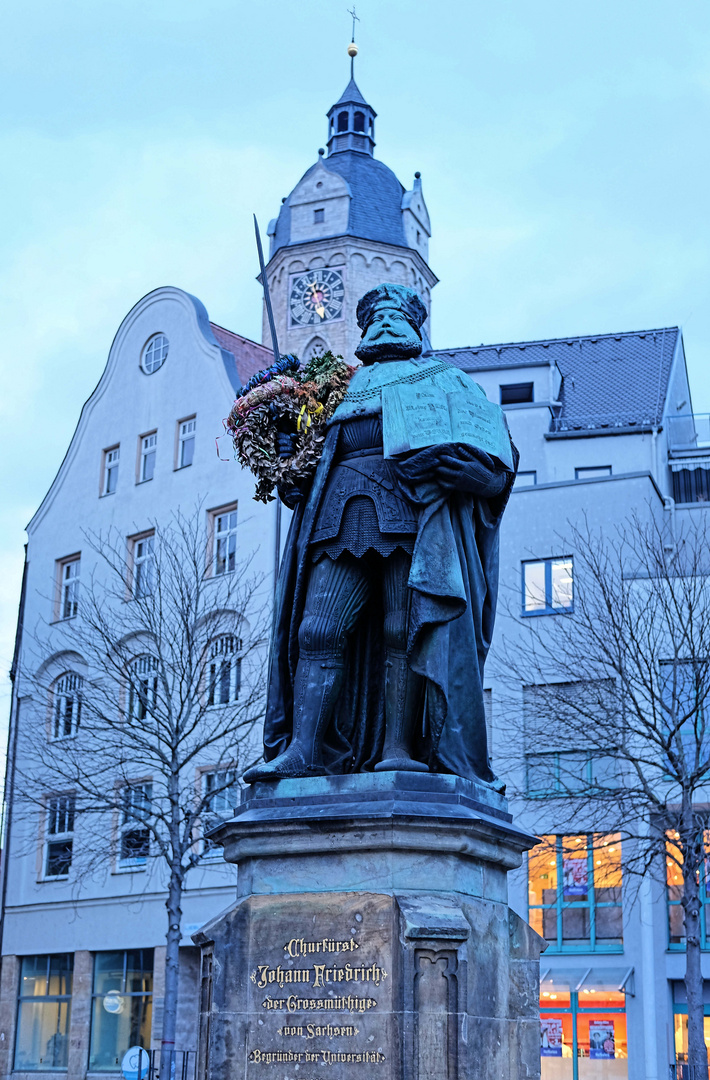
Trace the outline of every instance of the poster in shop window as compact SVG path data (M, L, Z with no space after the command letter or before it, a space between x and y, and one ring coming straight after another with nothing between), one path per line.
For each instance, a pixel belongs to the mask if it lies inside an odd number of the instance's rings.
M589 1020L590 1059L613 1059L615 1055L615 1036L613 1020Z
M562 1020L559 1018L541 1018L541 1056L553 1056L562 1057L562 1044L563 1040L562 1029Z
M583 858L563 858L563 898L580 897L586 897L588 889L588 868L586 854Z

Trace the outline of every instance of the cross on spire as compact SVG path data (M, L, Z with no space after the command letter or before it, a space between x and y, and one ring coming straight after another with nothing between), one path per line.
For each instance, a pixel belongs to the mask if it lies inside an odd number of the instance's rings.
M355 23L360 20L356 13L355 6L353 3L353 9L346 9L352 17L352 34L351 43L348 49L348 54L351 59L351 80L354 79L354 59L357 54L357 47L355 44Z

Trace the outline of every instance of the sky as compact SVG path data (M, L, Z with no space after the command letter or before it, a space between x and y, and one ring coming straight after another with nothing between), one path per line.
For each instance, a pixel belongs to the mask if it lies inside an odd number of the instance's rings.
M65 0L11 0L4 8L0 55L0 155L4 163L0 180L0 404L4 449L0 457L0 673L11 665L26 525L53 480L86 399L100 378L113 336L126 313L145 294L158 286L176 285L201 298L214 322L259 340L261 311L251 214L265 226L326 141L326 112L349 81L350 0L321 0L313 5L274 0ZM682 325L695 412L710 412L710 7L705 0L509 0L433 3L420 0L358 0L356 80L378 113L376 153L408 188L419 169L432 222L430 264L440 280L432 299L432 339L437 348ZM0 725L8 720L9 680L0 687Z

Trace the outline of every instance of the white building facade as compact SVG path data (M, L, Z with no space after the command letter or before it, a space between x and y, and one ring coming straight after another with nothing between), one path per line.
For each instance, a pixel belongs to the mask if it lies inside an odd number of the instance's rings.
M49 493L28 526L27 562L15 661L6 816L0 1004L0 1075L25 1080L38 1071L67 1080L118 1073L122 1054L133 1043L155 1047L160 1041L166 901L159 876L140 865L110 867L101 881L76 883L71 864L83 841L65 793L51 794L32 822L13 817L13 756L21 751L23 726L51 707L56 736L72 737L77 663L56 647L57 625L77 616L77 596L96 567L84 533L116 530L140 562L154 522L201 503L207 535L252 556L264 575L272 574L280 540L276 507L253 503L254 478L215 454L215 441L238 387L271 361L268 327L264 347L210 323L202 303L177 288L159 288L139 302L120 325L99 384L83 409L74 437ZM593 523L609 527L633 510L659 516L705 514L710 460L697 437L680 331L668 328L641 332L436 351L469 373L504 408L522 460L501 533L501 595L523 598L524 574L534 574L550 591L549 609L535 615L552 618L574 590L574 551L560 548L560 525L586 512ZM617 852L599 897L594 882L593 837L578 836L591 858L583 920L567 935L564 895L531 857L511 879L511 903L549 941L542 962L542 1017L559 1022L564 1054L542 1057L543 1078L665 1078L683 1029L683 941L663 888L648 884L628 911L622 906L623 852ZM352 81L328 114L328 151L304 174L270 226L269 278L280 349L304 357L327 348L351 361L359 335L354 310L363 293L386 279L415 287L429 308L436 278L428 265L429 220L418 174L409 192L373 154L375 114ZM192 876L184 901L182 974L178 1050L195 1051L199 986L196 954L188 935L231 902L235 870L209 854ZM613 1026L613 1057L590 1058L590 1022ZM53 702L37 702L32 683L39 664L52 673ZM488 684L495 765L498 689L492 676ZM206 575L230 571L207 558ZM527 810L523 800L514 810L524 826ZM710 951L702 958L710 990ZM496 633L506 634L505 617L500 615Z

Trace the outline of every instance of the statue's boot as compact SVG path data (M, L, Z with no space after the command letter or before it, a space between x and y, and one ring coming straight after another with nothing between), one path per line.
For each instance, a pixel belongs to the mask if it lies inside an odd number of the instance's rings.
M257 764L245 772L243 780L247 783L277 780L281 778L326 775L326 770L322 762L322 737L338 696L343 680L344 665L341 661L301 658L298 663L294 689L294 732L291 742L285 752L269 762Z
M386 732L381 761L374 766L375 771L390 771L394 770L428 772L427 764L412 759L413 727L418 714L423 681L422 677L411 671L405 653L389 649L386 654L385 703Z

